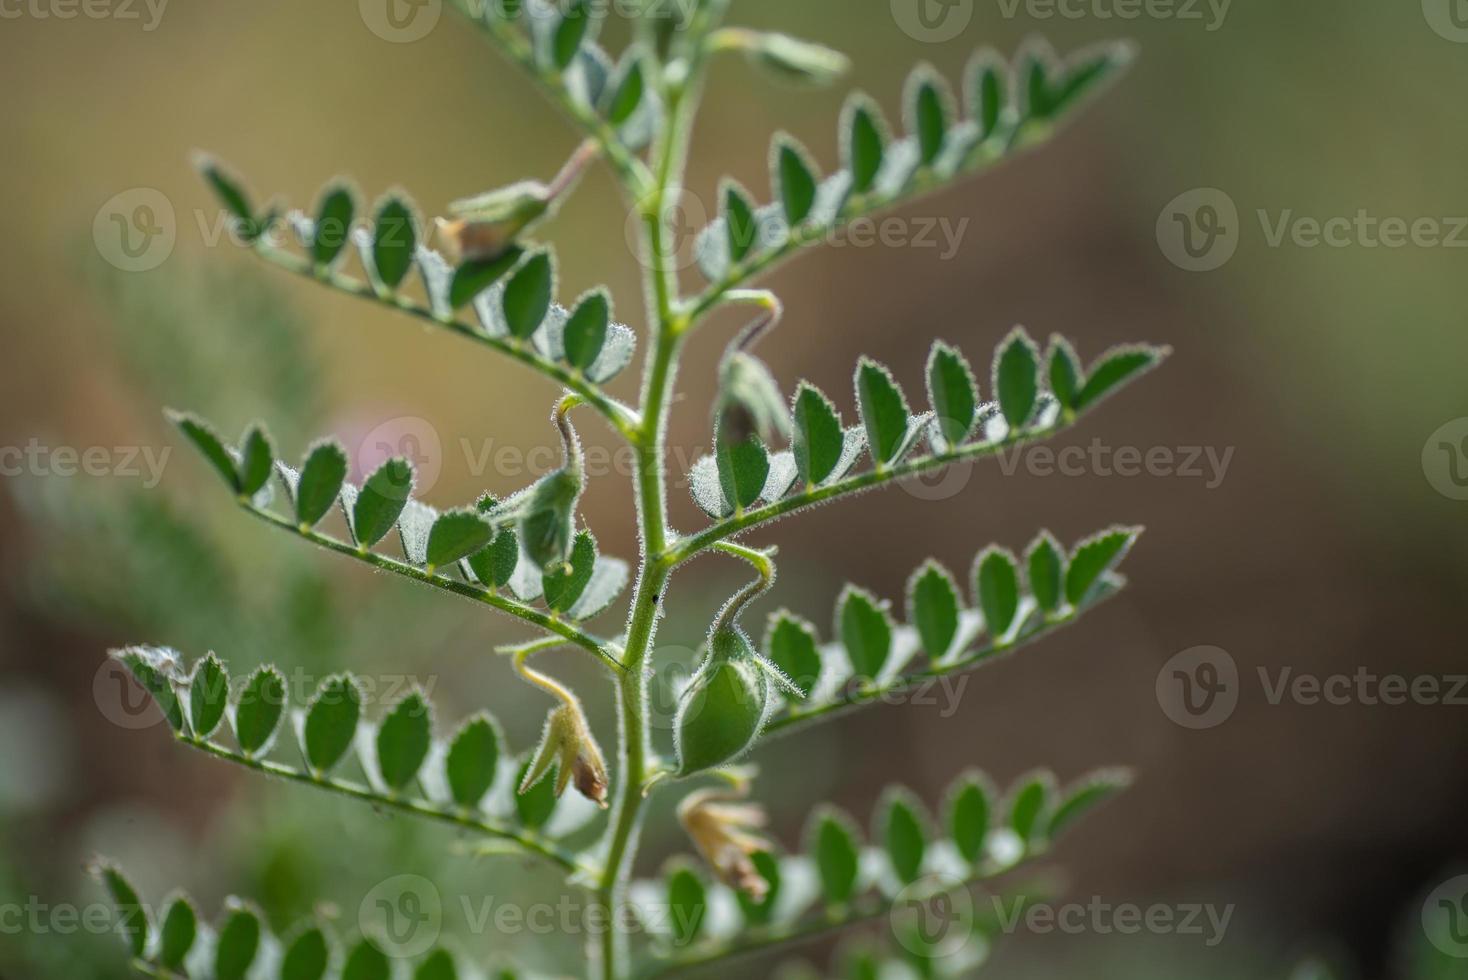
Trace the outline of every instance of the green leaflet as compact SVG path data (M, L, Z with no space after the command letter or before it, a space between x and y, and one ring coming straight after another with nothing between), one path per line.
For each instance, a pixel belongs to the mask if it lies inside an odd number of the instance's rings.
M784 609L771 616L765 635L763 648L766 658L782 671L808 698L820 677L822 664L814 627Z
M1058 544L1048 531L1043 531L1032 543L1027 553L1026 560L1030 589L1041 609L1052 614L1060 607L1063 596L1063 579L1065 558Z
M1164 351L1156 348L1134 346L1118 348L1105 354L1100 362L1091 366L1084 384L1074 398L1075 411L1080 412L1093 407L1126 383L1160 363Z
M427 545L427 566L431 569L446 566L479 551L488 546L495 533L492 524L473 509L467 508L444 512L435 520L429 533Z
M865 95L857 94L848 99L843 111L842 131L843 137L842 158L846 167L852 176L852 193L858 195L867 193L874 187L884 161L889 136L887 127L876 104Z
M163 915L157 959L165 968L177 971L183 966L185 959L195 943L198 933L197 915L193 907L185 897L179 896L169 903Z
M956 848L965 861L974 865L983 857L990 825L992 805L995 795L992 785L982 774L975 773L960 780L950 793L948 808L949 831Z
M411 268L418 239L417 220L412 208L402 200L390 195L381 203L376 216L372 249L373 263L379 281L389 291L397 289Z
M773 146L773 165L776 193L788 225L792 231L804 222L814 208L817 192L816 171L806 150L790 137L782 134L776 137Z
M321 980L325 975L330 961L330 947L324 932L318 927L312 926L300 933L289 946L282 962L279 974L280 980Z
M553 259L548 251L540 251L533 254L522 263L511 276L503 292L502 307L506 322L512 335L521 340L528 340L542 324L549 312L555 287L555 275Z
M240 453L239 478L239 492L246 496L253 496L265 487L273 470L274 454L268 435L259 424L250 427L243 438Z
M732 263L740 263L753 251L758 241L759 228L755 213L755 208L749 195L739 184L731 179L725 179L721 197L729 257Z
M800 40L781 33L759 32L752 35L744 46L744 50L754 64L776 77L786 81L814 86L823 86L833 83L849 70L850 62L845 55L821 44Z
M233 899L226 907L230 909L220 929L215 953L215 980L245 980L259 952L261 941L262 930L260 918L250 907Z
M267 748L279 725L286 703L286 688L284 679L275 668L267 665L259 668L249 677L236 705L235 718L236 737L241 749L248 755L260 754Z
M934 344L929 357L926 372L930 405L945 449L951 450L963 444L976 423L979 396L975 379L969 364L957 350L940 341Z
M428 753L431 743L432 720L430 707L420 692L414 691L403 700L383 719L377 735L376 744L379 771L386 785L392 790L402 790L416 777Z
M1002 412L1014 435L1025 427L1032 417L1038 396L1038 354L1035 346L1023 329L1017 327L1010 333L1001 346L995 358L993 387Z
M236 223L242 237L247 241L255 241L267 228L272 216L257 220L243 181L217 161L211 157L202 154L196 157L195 164L209 185Z
M641 104L645 94L645 69L640 55L635 51L629 51L625 57L615 82L611 88L612 95L606 110L607 121L614 127L619 127L632 118Z
M873 681L879 677L890 655L892 644L892 624L884 604L880 604L869 592L848 585L838 601L837 632L841 642L845 648L856 676L867 681Z
M667 876L667 899L672 944L676 947L689 945L700 936L707 917L707 893L703 882L691 865L678 861Z
M555 67L563 71L570 67L582 45L588 38L592 24L589 0L570 0L562 6L564 11L552 34L552 57Z
M996 643L1008 632L1018 612L1020 596L1018 571L1012 554L1001 548L990 546L980 553L975 564L976 597L985 619L985 626Z
M1021 780L1011 792L1008 820L1010 828L1023 840L1028 843L1038 842L1045 825L1045 814L1054 789L1054 777L1046 772L1038 772Z
M311 256L316 265L323 269L329 268L339 256L347 244L356 214L356 200L351 186L344 184L333 184L324 189L317 206L311 245Z
M829 399L818 389L802 381L793 398L794 435L792 447L796 462L799 482L806 487L819 485L834 471L841 459L845 443L845 436L840 417Z
M120 933L134 957L141 957L148 943L150 926L147 913L132 885L116 867L103 864L96 870L112 899L116 916L115 928Z
M307 710L304 726L304 743L308 765L318 772L327 772L341 760L351 748L361 716L362 695L354 679L349 675L339 675L323 680Z
M860 858L857 832L853 823L847 815L833 808L827 807L817 811L812 830L808 835L808 848L814 857L824 896L829 903L843 906L855 897L860 871Z
M923 649L932 661L939 661L950 651L957 636L961 603L957 587L952 576L942 565L930 560L914 573L908 583L908 619L917 629Z
M357 542L362 548L369 548L382 539L396 523L412 491L414 480L414 469L406 459L392 457L369 476L357 496L353 510L352 529Z
M869 449L879 467L894 462L905 444L909 430L910 414L905 398L887 368L864 356L860 361L856 373L855 381L860 412L867 435Z
M453 956L446 950L440 948L434 950L418 967L413 976L413 980L457 980L458 972Z
M225 714L228 703L230 679L218 658L211 652L196 665L189 687L190 727L196 738L207 739L217 729Z
M170 649L151 647L131 647L118 651L112 651L111 656L125 666L140 686L144 688L154 700L172 730L177 732L182 730L184 722L183 709L174 690L172 682L181 669L178 655Z
M906 99L907 128L917 143L921 163L926 166L934 164L942 153L952 114L952 98L941 75L931 65L923 65L916 68L908 80Z
M471 809L476 809L493 784L498 765L502 738L492 718L484 713L465 721L452 739L446 758L446 775L452 797L459 806Z
M469 304L478 296L498 281L520 261L524 254L524 249L517 245L511 245L499 254L491 257L467 259L455 269L449 286L449 302L452 309L459 309Z
M921 805L906 790L895 790L888 793L879 836L883 843L894 872L903 884L913 883L921 877L927 848L928 831L925 818L921 813Z
M542 778L522 791L518 789L523 784L534 758L528 753L524 758L514 784L517 788L514 799L515 803L516 813L521 823L530 828L538 828L544 825L556 808L555 780Z
M967 68L965 78L965 90L968 112L978 128L981 137L986 139L994 134L1000 125L1007 99L1005 80L1008 70L1002 58L991 49L984 49L975 54Z
M591 580L598 556L597 544L593 535L589 531L583 530L576 535L568 562L555 567L543 576L543 588L546 604L553 610L566 613L573 607L586 589Z
M1077 401L1081 384L1079 364L1072 346L1063 338L1057 336L1052 339L1049 357L1049 379L1051 391L1063 409L1069 413L1077 412Z
M342 970L341 980L390 980L392 971L390 962L385 954L369 939L363 938L351 951Z
M768 451L757 436L734 442L716 433L716 461L721 489L726 500L738 511L750 507L759 497L769 476L770 462Z
M603 289L596 289L584 295L568 318L564 330L564 343L567 362L583 372L590 368L603 348L611 318L611 305L608 293Z
M207 423L195 416L170 410L166 414L169 419L186 437L213 467L231 489L237 493L242 492L242 483L234 458L225 447L223 442Z
M1060 794L1061 801L1053 809L1044 832L1046 839L1052 841L1057 839L1077 821L1094 808L1131 785L1131 773L1124 770L1110 770L1097 773L1075 785L1068 788Z
M1118 563L1126 554L1141 532L1141 528L1114 528L1098 534L1079 543L1071 554L1065 576L1065 598L1072 605L1080 605L1103 575Z
M348 471L349 464L345 450L334 440L315 443L309 450L298 479L295 496L296 517L302 526L313 527L324 518L339 496Z

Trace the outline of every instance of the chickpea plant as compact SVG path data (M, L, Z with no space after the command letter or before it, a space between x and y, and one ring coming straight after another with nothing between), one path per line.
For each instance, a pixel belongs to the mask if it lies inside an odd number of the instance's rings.
M765 833L744 758L755 744L1014 652L1074 620L1124 585L1116 570L1139 530L1113 526L1066 548L1042 531L1022 551L983 547L965 580L930 560L910 577L902 626L888 603L853 585L838 598L831 641L795 613L775 612L756 643L744 610L775 583L774 549L748 541L778 517L1060 433L1167 354L1143 345L1113 349L1088 365L1058 336L1043 349L1018 327L1003 340L982 383L960 350L938 341L926 358L927 410L918 410L885 366L864 357L854 368L853 422L818 388L802 382L788 400L754 348L782 316L779 300L750 281L841 225L992 165L1050 136L1060 120L1129 61L1128 47L1108 44L1064 60L1034 43L1009 61L983 50L968 65L960 98L933 68L918 67L905 87L903 136L895 136L872 99L852 95L839 122L840 170L823 178L800 143L778 134L770 152L771 204L731 179L719 186L720 215L698 237L699 289L686 294L673 258L668 213L680 192L704 75L717 54L734 51L790 80L828 84L846 68L840 53L778 34L723 26L728 0L644 4L619 59L598 45L603 4L456 0L461 13L518 64L580 131L582 141L560 174L451 202L431 233L407 198L391 192L367 209L347 182L328 183L312 213L255 206L239 178L209 158L199 166L255 254L290 271L444 329L541 373L562 388L549 414L563 463L520 493L440 511L414 498L411 462L394 458L353 486L346 451L331 439L305 447L293 466L258 424L231 446L203 419L169 415L248 513L318 546L516 617L535 635L505 652L507 667L550 701L540 745L514 751L487 713L445 726L416 691L373 719L352 675L329 677L306 705L290 706L282 673L266 665L237 683L213 653L189 664L174 650L140 646L114 652L155 700L179 741L225 761L410 816L441 822L556 866L589 907L642 910L641 929L619 921L587 938L586 975L606 978L671 974L886 916L899 903L981 885L1040 855L1084 811L1126 783L1125 772L1103 771L1062 789L1047 772L1026 777L1002 794L980 773L959 775L935 819L907 790L893 789L878 803L866 839L855 820L827 806L814 812L803 847L786 854ZM445 947L399 959L388 939L307 922L276 938L250 903L232 899L211 926L180 896L154 915L115 865L97 863L137 973L158 977L374 980L479 976L481 967ZM609 163L641 225L647 309L640 397L627 404L603 387L631 363L639 336L615 320L608 290L592 289L560 307L554 252L531 239L597 159ZM669 745L652 737L650 686L654 641L677 568L710 552L748 563L754 579L715 614L698 667L680 696ZM752 311L718 367L711 453L691 471L693 497L709 522L687 534L669 526L666 435L683 345L711 312L729 305ZM597 416L632 448L641 552L635 566L604 554L577 514L586 479L574 418ZM973 966L984 946L980 932L964 954L937 956L915 929L890 948L852 948L843 968L852 975L945 975ZM576 693L529 662L563 646L603 664L620 712L616 733L593 732ZM677 812L699 859L674 861L660 878L634 879L643 814L651 794L679 794ZM615 604L632 580L624 630L604 636L586 625ZM565 843L593 819L604 821L593 847ZM500 963L494 976L525 975Z

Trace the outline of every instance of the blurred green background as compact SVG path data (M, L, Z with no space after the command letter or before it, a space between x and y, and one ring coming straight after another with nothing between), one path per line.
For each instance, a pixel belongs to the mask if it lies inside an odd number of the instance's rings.
M1063 52L1099 39L1135 38L1142 56L1131 74L1047 149L900 212L909 231L940 217L962 231L955 249L845 245L808 254L769 279L788 315L760 350L789 388L802 376L845 399L854 358L871 353L918 392L928 336L946 337L979 361L1014 323L1073 336L1085 357L1127 339L1172 344L1174 358L1064 442L1231 453L1219 480L1173 474L1060 476L979 466L953 496L891 490L780 524L782 583L774 599L823 623L844 580L898 598L907 573L931 553L958 569L986 542L1018 546L1046 525L1067 541L1112 521L1147 524L1124 596L1034 652L973 676L958 711L884 706L759 753L776 838L793 847L812 803L828 798L865 815L882 784L902 780L929 800L970 764L1005 780L1041 764L1070 779L1098 765L1134 765L1140 782L1067 841L1056 856L1078 901L1234 904L1227 938L1021 934L1006 941L986 976L1280 978L1317 951L1360 978L1461 976L1456 959L1422 965L1421 901L1463 862L1468 722L1462 706L1270 705L1255 672L1446 674L1462 672L1463 513L1432 463L1437 429L1464 414L1465 262L1468 136L1455 86L1468 80L1468 13L1444 3L1295 3L1133 7L1120 0L1068 4L954 0L936 40L923 40L908 0L733 0L732 21L822 40L853 56L852 85L816 92L780 88L735 59L717 66L692 155L690 225L725 173L765 195L768 135L789 129L834 169L836 116L848 86L870 91L895 120L906 71L925 59L955 79L972 49L1045 35ZM473 28L449 11L419 41L392 44L373 34L358 5L257 2L135 6L139 19L56 16L51 6L8 7L0 27L5 234L0 235L0 446L169 448L158 487L145 475L6 474L0 501L0 903L84 904L99 898L82 866L99 851L122 860L154 900L177 884L212 909L230 892L258 898L278 926L323 901L350 913L377 881L415 871L464 894L559 895L554 878L512 859L469 859L452 834L220 768L118 711L104 651L130 641L218 651L239 672L256 663L427 679L447 719L490 707L518 746L533 739L546 705L528 698L489 648L518 634L491 614L368 573L245 520L162 422L162 405L199 410L232 434L258 416L292 458L317 434L338 432L350 448L417 419L440 438L441 474L426 499L442 506L526 484L530 475L477 466L467 446L527 452L550 443L550 386L508 364L375 308L282 276L208 236L216 210L188 160L205 147L298 207L334 174L350 173L370 198L399 184L431 215L455 197L556 169L576 143L570 130ZM624 319L645 336L631 227L610 178L597 171L544 233L561 257L563 297L606 281ZM1244 675L1242 701L1227 723L1201 732L1174 725L1158 704L1157 673L1178 652L1207 643L1228 650ZM0 977L19 980L123 976L112 937L1 930ZM116 198L158 191L173 211L174 249L155 269L118 271L92 233ZM1233 258L1209 272L1185 271L1169 258L1170 201L1206 187L1235 206ZM1270 241L1279 220L1349 218L1431 219L1459 244L1377 247L1355 231L1339 246ZM706 444L714 362L738 320L724 314L691 344L672 441L691 459ZM685 657L739 571L712 559L681 572L663 643ZM636 555L629 492L611 475L594 481L583 513L609 554ZM571 969L578 942L537 946L523 935L493 944L551 973ZM613 723L598 673L566 655L552 665L588 692L605 741ZM643 870L683 847L665 802L653 811ZM675 524L689 530L705 519L675 490ZM611 448L608 432L588 422L587 440ZM634 398L633 370L613 390Z

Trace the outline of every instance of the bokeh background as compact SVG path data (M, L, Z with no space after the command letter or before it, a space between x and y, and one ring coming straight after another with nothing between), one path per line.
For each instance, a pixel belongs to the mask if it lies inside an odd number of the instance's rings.
M1045 526L1067 541L1113 521L1146 524L1124 595L1034 651L973 675L954 714L916 705L884 707L776 744L757 755L777 839L794 847L810 806L827 797L865 815L883 784L901 780L931 801L957 772L976 764L1003 781L1042 765L1068 779L1101 765L1133 765L1140 779L1057 851L1074 901L1234 905L1227 937L1017 934L987 968L1001 977L1283 978L1313 955L1358 978L1457 977L1463 961L1433 955L1419 922L1423 900L1466 860L1468 709L1454 705L1271 704L1257 673L1448 675L1462 672L1463 508L1442 442L1468 436L1462 378L1468 197L1460 91L1468 64L1468 14L1456 0L1155 5L955 0L926 33L904 0L734 0L732 20L823 40L851 54L858 86L897 118L905 72L927 60L955 79L971 50L1043 34L1063 50L1123 36L1142 46L1135 70L1047 149L899 212L909 231L934 218L960 230L956 247L849 245L810 253L769 278L788 315L761 349L787 387L802 377L843 394L856 355L870 353L919 391L928 336L943 336L980 362L1013 324L1074 337L1086 357L1128 339L1171 344L1173 359L1061 442L1211 452L1228 464L1215 472L1057 475L978 466L956 494L889 490L779 524L782 582L774 599L824 624L845 580L899 598L907 572L931 554L960 569L991 539L1017 547ZM153 899L180 885L213 910L228 893L258 898L278 926L326 901L347 912L383 878L413 871L470 894L556 897L554 878L512 860L467 858L455 835L220 767L121 710L104 652L129 641L217 651L239 672L265 660L319 674L341 668L429 682L447 719L489 706L519 746L533 739L544 711L488 650L517 634L492 614L369 573L246 520L162 420L164 404L199 410L231 433L261 417L290 456L327 431L354 445L406 425L438 437L441 471L426 499L441 506L524 485L535 474L479 465L463 446L527 452L550 443L548 385L489 354L261 266L208 234L217 210L188 163L204 147L298 206L332 175L349 172L370 197L400 184L431 214L459 196L557 168L575 137L476 31L449 11L417 42L391 43L372 33L356 4L259 1L135 7L138 17L55 17L57 7L14 7L0 23L0 161L6 220L0 238L0 445L171 451L159 475L62 476L32 467L0 484L0 902L56 906L99 899L83 867L98 852L119 858ZM834 168L836 119L844 92L782 89L733 58L716 69L691 162L692 224L724 173L765 194L768 136L786 128ZM545 233L560 251L563 295L605 281L639 332L639 269L612 180L596 172ZM1203 644L1223 648L1240 667L1240 699L1232 718L1206 731L1177 726L1158 703L1157 676L1172 656ZM109 935L0 932L0 975L12 980L123 976L121 949ZM175 214L173 251L149 271L119 271L93 233L113 200L142 188L160 193ZM672 437L688 458L706 443L714 362L738 320L724 314L692 342ZM1372 216L1431 222L1456 243L1386 246L1354 229L1333 246L1270 241L1276 223ZM663 641L684 657L741 570L709 558L681 573ZM1180 194L1234 205L1210 271L1183 270L1168 236ZM619 479L594 481L584 514L608 552L635 555L630 495ZM522 935L493 942L548 972L569 971L577 940L538 946ZM567 654L552 666L591 694L595 722L610 739L612 717L597 674ZM666 799L653 810L643 870L682 847ZM673 493L679 528L703 521L683 491Z

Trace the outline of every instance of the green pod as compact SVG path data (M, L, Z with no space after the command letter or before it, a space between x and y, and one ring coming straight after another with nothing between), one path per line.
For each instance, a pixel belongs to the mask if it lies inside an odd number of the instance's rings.
M568 467L548 474L539 481L530 492L520 521L519 536L525 553L536 566L547 572L566 562L569 558L574 541L574 511L582 489L578 467Z
M754 742L762 727L770 701L771 680L757 663L754 648L747 636L738 627L721 627L711 635L709 654L682 697L675 721L675 736L680 775L687 775L726 764L743 754Z

